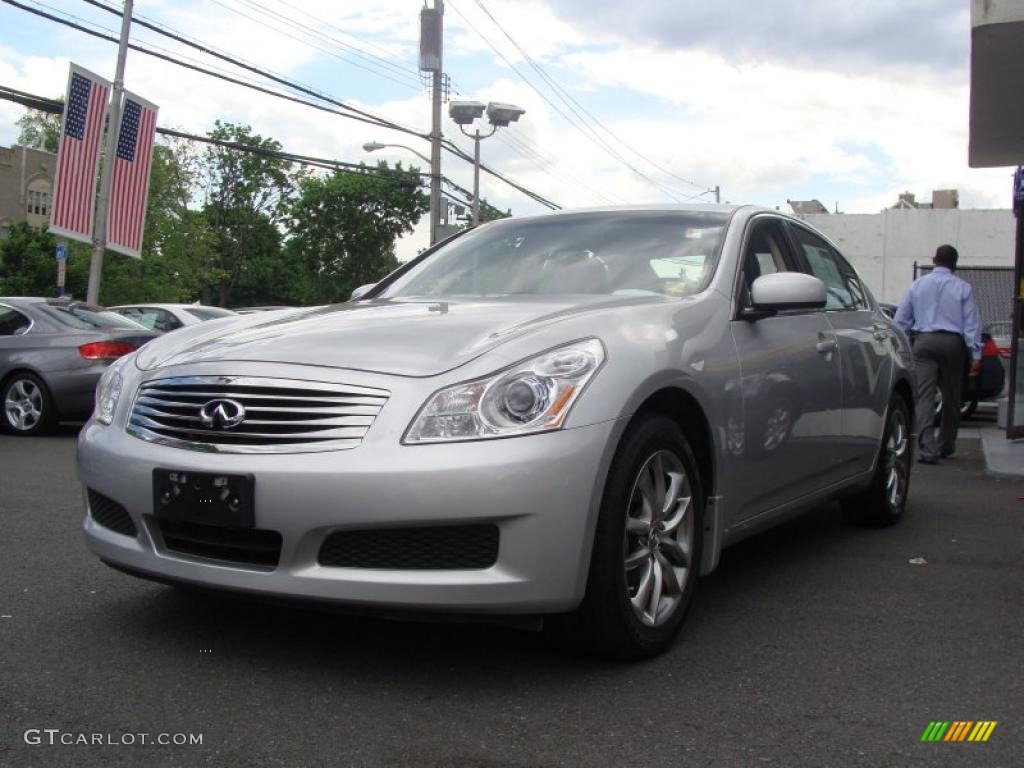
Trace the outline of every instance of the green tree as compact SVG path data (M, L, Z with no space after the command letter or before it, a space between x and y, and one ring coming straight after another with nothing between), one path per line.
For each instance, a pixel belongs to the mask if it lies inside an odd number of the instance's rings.
M245 152L228 147L213 145L205 149L203 174L206 192L205 217L214 235L219 273L215 288L215 300L221 307L237 303L235 293L262 298L258 274L267 272L267 262L281 257L281 239L279 227L303 172L295 170L290 162L266 154ZM252 133L251 127L218 122L208 136L215 139L244 145L266 153L282 150L279 141Z
M56 153L58 149L62 115L58 113L49 113L33 109L29 109L23 116L16 121L19 131L17 143L24 146Z
M110 253L105 261L100 300L110 305L141 301L190 302L198 299L222 277L216 261L216 238L204 214L190 207L196 195L201 160L190 141L171 140L155 145L152 165L141 260Z
M403 170L400 163L392 169L383 162L362 172L340 171L321 176L307 177L300 182L298 196L290 209L289 225L290 235L286 248L289 259L291 301L304 304L319 304L347 300L353 288L378 280L398 266L394 248L396 237L411 231L416 221L429 210L429 198L420 188L419 174L415 169Z
M9 225L7 236L0 240L0 295L19 296L56 296L56 237L19 220ZM84 297L88 280L89 248L85 244L69 243L69 254L66 268L65 291L77 297Z

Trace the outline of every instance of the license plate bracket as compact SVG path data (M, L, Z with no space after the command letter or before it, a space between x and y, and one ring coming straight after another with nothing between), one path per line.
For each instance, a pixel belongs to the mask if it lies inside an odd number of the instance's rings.
M254 528L254 475L246 475L163 469L153 469L153 507L155 516L162 519L222 527L237 528Z

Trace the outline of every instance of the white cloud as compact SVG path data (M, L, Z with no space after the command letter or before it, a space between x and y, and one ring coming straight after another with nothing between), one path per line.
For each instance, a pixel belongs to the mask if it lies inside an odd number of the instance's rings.
M792 60L739 58L706 34L698 46L672 48L643 34L645 5L631 9L633 27L594 29L585 9L570 12L539 1L490 0L486 6L518 42L612 132L672 174L708 186L721 185L723 199L783 206L787 197L818 197L849 212L879 210L907 188L926 200L932 188L958 187L963 205L1006 207L1009 184L1004 170L976 171L966 167L968 89L964 72L956 67L861 67L853 71L823 70ZM546 89L543 99L493 54L456 12L464 13L523 73L540 83L534 71L472 0L455 0L446 13L448 68L457 87L472 80L472 98L517 103L528 110L522 120L482 144L483 161L567 208L615 202L665 201L669 198L564 121L548 102L571 111ZM368 140L406 144L428 155L428 144L417 138L351 121L259 94L132 52L128 58L128 87L161 105L161 124L201 134L217 119L250 124L257 133L276 138L290 151L347 160L422 162L400 148L367 156L360 147ZM256 10L235 0L213 4L159 0L139 11L189 36L346 98L358 84L380 83L380 96L367 95L356 105L426 133L429 128L429 103L421 89L400 90L343 60L282 34L305 37L304 32L281 23L268 27L228 11L226 5L256 16ZM312 0L266 1L283 16L361 50L365 57L389 57L393 65L415 73L421 0L369 0L357 4ZM68 57L109 78L114 46L55 28L52 40L11 40L0 51L0 83L49 97L64 91ZM524 215L544 208L484 174L481 194L493 204ZM681 196L701 192L616 144L616 152ZM0 101L0 143L10 143L20 109ZM466 188L473 186L470 166L445 155L443 172ZM425 222L414 237L400 243L399 252L408 257L425 244ZM446 118L443 131L471 153L473 147ZM351 58L352 52L321 38L310 42ZM147 31L139 36L180 52L186 50ZM200 52L187 54L217 68L228 66ZM962 13L935 22L956 29ZM109 26L117 20L100 12L96 19Z

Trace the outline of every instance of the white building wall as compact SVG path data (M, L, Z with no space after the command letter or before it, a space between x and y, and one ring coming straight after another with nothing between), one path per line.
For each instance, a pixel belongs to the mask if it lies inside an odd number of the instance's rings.
M949 243L958 249L962 266L1013 266L1016 221L1011 210L923 209L894 209L875 214L808 214L800 217L829 237L853 265L879 300L897 304L913 280L913 261L929 265L938 245Z

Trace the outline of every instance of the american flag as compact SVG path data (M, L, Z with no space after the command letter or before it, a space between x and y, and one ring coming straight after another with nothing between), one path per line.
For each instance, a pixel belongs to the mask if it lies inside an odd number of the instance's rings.
M157 107L146 102L133 95L126 93L118 137L117 148L113 166L107 225L107 247L135 258L140 258L144 225L157 113Z
M87 242L91 240L96 192L96 183L99 149L110 90L109 82L71 64L55 180L53 209L50 220L49 231Z

